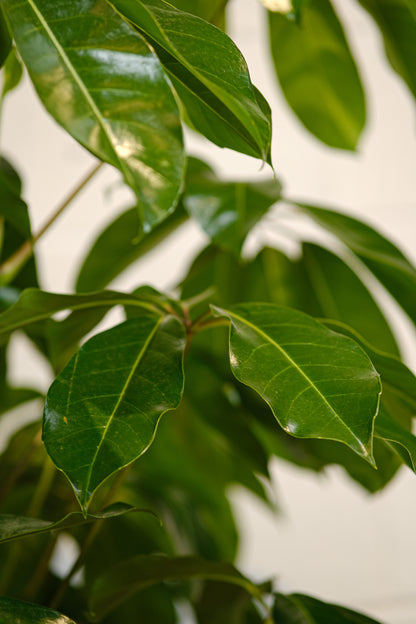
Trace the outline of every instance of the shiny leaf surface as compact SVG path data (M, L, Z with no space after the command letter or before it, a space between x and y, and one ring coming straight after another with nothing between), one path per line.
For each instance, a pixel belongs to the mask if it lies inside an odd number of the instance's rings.
M266 106L263 99L256 91L251 82L245 61L238 49L223 32L198 17L179 11L163 0L151 0L132 2L128 0L112 0L111 4L133 24L137 27L155 49L163 65L168 72L194 126L221 147L229 147L269 161L270 141L270 120L264 110ZM205 113L211 114L216 121L209 131ZM221 134L216 133L221 127Z
M122 503L116 503L102 512L94 514L88 514L86 518L79 512L70 513L58 521L54 522L50 522L36 518L32 518L7 514L0 515L0 542L6 542L15 540L24 537L59 530L65 530L83 524L99 520L117 517L133 511L140 511L129 505Z
M307 129L323 142L333 147L354 150L365 123L365 102L363 90L355 63L350 51L341 25L329 0L315 0L303 6L300 20L291 20L276 12L269 12L270 39L272 55L279 82L289 105Z
M62 614L42 606L5 597L0 597L0 621L4 624L75 624L75 622Z
M94 492L107 477L130 463L146 451L153 440L159 420L163 413L177 406L181 398L183 385L182 359L185 343L184 326L174 317L143 316L126 322L91 338L76 354L50 387L45 404L43 438L48 452L57 467L65 473L72 485L82 508L86 510Z
M231 322L230 345L230 359L233 372L238 379L256 390L270 406L279 423L287 432L299 437L312 437L336 440L344 443L372 464L372 437L373 421L378 409L379 395L381 390L379 377L367 355L350 339L330 331L310 317L298 311L271 304L260 304L252 303L236 306L229 310L214 309L215 315L228 317Z
M416 6L413 0L359 0L360 4L369 12L376 22L383 36L386 54L389 61L394 70L403 78L414 97L416 97Z
M333 234L355 254L373 273L377 278L394 297L411 319L416 323L416 299L415 295L416 283L416 269L394 244L368 225L358 220L341 213L308 205L300 205L299 207L313 218L319 225Z
M204 560L193 557L184 557L170 558L160 555L150 555L137 557L121 562L111 574L105 573L99 578L92 590L90 605L92 613L97 617L101 617L129 596L149 586L166 581L172 581L202 579L216 580L233 584L245 588L247 592L256 597L262 596L259 588L242 575L230 564Z
M273 621L277 624L381 624L365 615L364 615L341 606L323 602L312 597L300 594L295 594L287 595L277 594L275 597L275 603L273 611Z
M178 109L158 59L140 35L132 30L111 8L104 0L84 0L74 3L61 0L51 3L46 0L4 0L3 6L11 25L18 49L42 101L47 109L70 134L100 159L117 167L138 198L142 218L147 229L164 219L176 204L183 180L185 162Z

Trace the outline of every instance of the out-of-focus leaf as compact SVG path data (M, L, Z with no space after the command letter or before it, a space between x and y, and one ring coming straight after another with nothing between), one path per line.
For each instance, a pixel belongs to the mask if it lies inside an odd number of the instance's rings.
M85 513L94 492L107 477L130 463L146 451L153 440L160 417L168 410L176 407L181 399L183 384L182 358L185 345L184 325L174 317L143 316L126 322L91 338L76 354L50 387L45 404L43 438L49 454L56 465L69 479L82 508Z
M45 107L70 134L100 159L117 167L138 197L141 216L147 230L162 220L174 209L183 183L185 161L178 107L157 56L141 36L127 25L104 0L86 0L74 4L61 0L52 3L47 0L4 0L3 6L11 26L17 47Z
M10 223L20 235L26 238L30 238L30 226L27 206L20 196L20 181L16 176L16 172L7 160L1 158L0 163L0 217L2 217Z
M46 533L57 530L63 530L94 521L117 517L133 511L142 511L124 503L115 503L101 512L93 514L89 514L85 517L79 512L70 513L58 521L52 522L36 518L32 518L7 514L0 515L0 542L6 542L41 533Z
M353 252L373 273L377 278L393 296L412 320L416 323L416 269L395 245L371 227L358 220L341 213L304 204L297 204L300 209L311 216L320 226L329 231Z
M11 91L16 88L19 84L23 75L23 68L21 63L17 55L15 47L12 47L5 64L4 69L4 77L2 93L2 99Z
M179 11L163 0L151 0L132 3L128 0L112 0L111 4L137 28L154 48L181 98L193 125L210 139L222 147L229 147L257 157L270 163L270 151L271 129L269 116L265 111L265 102L252 85L244 58L231 40L221 31L198 17ZM206 123L206 113L211 116L210 125Z
M4 624L75 624L75 622L60 613L42 606L29 603L14 599L5 597L0 597L0 621Z
M12 44L12 40L10 34L4 15L2 8L0 6L0 68L4 65L11 49Z
M373 464L372 449L373 422L377 413L381 389L379 376L368 357L353 340L329 330L309 316L296 310L271 304L248 303L235 306L228 310L213 307L215 316L224 316L231 321L230 346L230 359L233 372L240 381L255 389L271 407L278 421L287 432L299 437L312 437L330 439L342 442L368 461Z
M174 0L170 3L178 9L192 14L212 23L216 26L223 28L225 21L225 10L229 0L213 0L208 3L204 0Z
M341 606L323 602L315 598L300 594L282 595L284 594L276 594L273 612L273 621L277 624L382 624L364 615Z
M178 581L200 579L215 580L233 584L242 587L251 595L257 598L261 597L261 590L239 572L230 564L204 560L194 557L184 557L170 558L159 555L151 555L147 556L138 556L120 563L109 573L104 572L92 589L90 597L90 611L98 620L131 595L147 587L166 581Z
M205 582L201 595L196 606L196 611L198 624L261 624L265 621L259 614L253 605L251 595L243 588L238 586L217 582Z
M398 355L398 348L390 327L380 309L370 293L354 271L337 256L325 249L316 245L305 243L300 264L306 275L307 283L300 286L303 290L305 303L304 311L314 316L319 316L345 322L380 350Z
M359 0L360 4L369 12L376 22L382 34L387 57L395 71L403 78L414 97L416 97L416 10L414 0Z
M290 106L307 129L323 142L333 147L354 150L365 123L365 98L357 69L342 28L329 0L314 0L302 6L301 20L288 20L285 16L275 12L269 12L270 39L273 61L282 90Z
M267 212L271 206L279 200L281 192L281 184L276 180L253 183L235 182L222 182L212 173L208 172L188 185L183 198L184 206L197 221L215 244L239 256L245 239L255 225Z
M375 435L383 440L390 442L403 461L412 471L416 473L416 437L409 431L405 429L402 425L392 418L382 406L375 422Z

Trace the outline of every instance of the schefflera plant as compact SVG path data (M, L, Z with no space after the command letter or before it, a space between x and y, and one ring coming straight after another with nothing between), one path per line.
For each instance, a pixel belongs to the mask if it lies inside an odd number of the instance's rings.
M378 304L374 284L378 280L414 322L416 318L416 270L398 248L372 227L339 212L285 198L277 178L252 182L221 180L207 163L185 156L181 123L185 122L213 142L271 163L270 107L251 81L243 56L223 30L225 3L152 0L0 1L0 60L4 67L3 99L19 83L23 63L47 111L100 162L37 234L33 235L18 173L4 157L0 161L0 214L3 237L0 272L0 415L41 395L35 388L13 388L7 375L7 352L12 332L23 331L50 364L56 376L45 398L41 441L37 422L16 432L0 458L0 543L0 620L8 624L151 621L166 624L182 621L180 607L186 602L198 623L372 624L369 617L301 594L279 594L271 582L253 583L233 566L239 537L226 491L238 482L274 508L267 486L269 459L275 455L314 471L336 462L367 490L376 491L388 483L402 463L416 470L416 439L410 431L416 404L416 379L401 360L395 336ZM269 14L272 57L287 101L307 128L328 145L353 150L365 121L364 93L345 35L329 0L294 3L294 15ZM136 204L123 212L99 234L78 271L74 294L49 293L39 289L34 244L103 163L115 166L138 198ZM144 285L128 293L105 289L125 268L154 248L188 219L196 220L211 242L196 258L172 295ZM263 248L252 258L242 252L246 238L276 207L276 229L282 204L294 214L310 218L333 239L330 248L300 240L299 258L291 259L277 249ZM71 534L79 545L79 555L64 578L59 580L50 564L59 531ZM407 77L408 53L399 45L402 12L387 35L396 52L396 70ZM112 307L123 308L125 321L85 339ZM337 52L332 76L321 68L328 40ZM325 97L310 87L314 82L325 85ZM302 46L314 52L313 60L301 57ZM78 585L72 581L80 569L84 575ZM389 14L388 3L380 2L380 11ZM371 2L361 3L375 13ZM54 315L69 312L61 321Z

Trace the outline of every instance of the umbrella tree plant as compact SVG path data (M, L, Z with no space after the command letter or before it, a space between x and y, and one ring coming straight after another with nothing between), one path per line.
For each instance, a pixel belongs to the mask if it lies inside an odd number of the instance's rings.
M276 455L313 471L335 462L371 493L384 487L403 464L416 471L416 439L410 431L416 404L416 379L402 360L394 332L378 303L376 282L382 285L411 319L416 321L416 269L395 245L371 226L336 210L301 203L285 195L273 169L271 149L271 112L266 100L252 82L244 58L226 33L226 1L152 0L0 0L0 59L3 77L2 99L11 97L25 67L45 108L70 135L97 158L97 165L39 232L32 233L28 207L23 199L19 173L3 154L0 163L0 364L1 420L22 404L37 412L37 419L15 431L0 455L0 620L6 623L156 622L166 624L182 621L185 603L197 623L371 623L371 618L305 595L280 593L269 579L259 585L234 567L238 536L227 492L230 484L239 484L273 507L267 487L269 459ZM365 95L341 22L329 0L293 0L293 4L267 0L271 53L280 84L288 103L308 131L333 148L354 150L365 123ZM100 233L84 258L71 295L43 291L36 267L36 242L104 163L117 168L137 199ZM124 269L155 248L188 220L196 220L210 241L169 294L140 283L131 293L107 288ZM415 96L416 8L407 0L359 0L380 27L390 63ZM249 257L242 247L255 225L281 204L296 215L305 215L332 238L329 247L303 240L295 259L270 246ZM257 158L270 168L269 180L222 180L208 164L185 153L183 139L184 123L217 145ZM7 372L9 340L14 331L23 331L52 369L55 378L44 398L37 388L15 387ZM64 579L58 576L51 563L59 535L70 533L79 545L79 556ZM104 331L94 329L115 305L123 310L124 321ZM44 399L43 416L37 409L39 397Z

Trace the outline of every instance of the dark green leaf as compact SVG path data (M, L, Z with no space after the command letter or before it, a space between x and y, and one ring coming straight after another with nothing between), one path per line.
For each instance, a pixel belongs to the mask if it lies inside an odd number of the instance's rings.
M228 37L217 28L195 16L179 11L163 0L138 1L133 3L128 0L112 0L111 4L140 30L156 51L163 65L168 72L193 124L211 140L224 147L230 147L269 161L270 141L270 120L264 110L264 101L257 94L251 82L245 61L238 49ZM206 113L216 122L211 128L206 122Z
M11 49L12 43L10 34L4 15L2 8L0 6L0 68L4 65Z
M178 9L192 14L212 23L217 26L222 26L225 20L224 13L229 0L212 0L207 3L206 0L174 0L169 3Z
M379 622L364 615L341 606L323 602L312 597L300 594L292 594L286 596L282 594L276 594L273 612L274 622L277 624L380 624Z
M198 624L260 624L264 623L264 619L258 614L252 603L252 597L244 588L233 585L216 582L205 582L202 594L196 606L196 611Z
M300 285L305 303L303 307L304 311L312 315L342 321L348 324L380 350L398 355L398 348L390 327L372 296L355 272L336 255L316 245L305 243L300 264L305 273L307 283Z
M177 406L181 397L183 384L182 357L185 344L184 327L175 317L144 316L127 322L95 336L85 343L54 382L48 392L44 414L43 437L48 452L57 467L65 473L72 485L82 508L86 510L94 492L107 477L130 463L146 451L153 440L159 419L164 412Z
M104 572L93 587L90 598L90 608L93 615L97 618L102 617L116 606L133 594L149 586L166 581L175 581L201 579L215 580L230 583L242 587L254 597L261 597L261 592L258 587L242 575L230 564L207 561L193 557L184 557L170 558L160 555L134 557L119 564L109 573Z
M23 68L21 63L17 55L16 49L13 47L10 52L6 61L4 69L4 77L2 93L2 98L18 86L20 82L23 75Z
M287 432L299 437L314 437L336 440L344 443L372 464L372 439L373 421L377 412L381 389L379 377L368 357L356 343L347 337L332 332L310 317L298 311L271 304L251 303L233 307L230 311L214 308L215 315L228 317L231 322L230 349L230 359L233 372L238 379L256 390L270 406L280 424Z
M368 225L344 214L308 205L301 204L297 206L311 216L319 225L332 233L358 257L374 274L377 278L395 298L412 320L416 323L416 270L404 255L394 244Z
M129 27L104 0L83 0L74 4L61 0L52 3L47 0L4 0L3 6L12 27L17 46L41 99L48 110L68 132L95 155L120 169L126 182L132 187L138 197L141 216L148 229L166 217L176 204L183 180L185 162L178 108L157 57L140 35Z
M365 123L365 102L363 90L355 63L353 59L341 25L332 7L330 0L314 0L303 5L301 20L289 20L283 15L273 12L269 13L270 36L272 55L279 81L289 105L307 129L323 142L333 147L354 150Z
M20 181L16 181L16 174L9 162L2 158L0 162L0 216L9 222L22 237L30 238L30 226L27 206L24 201L20 198Z
M272 180L256 183L232 182L222 182L213 173L209 172L187 186L183 199L184 205L188 211L198 222L215 244L239 256L245 239L254 226L280 198L281 186L277 180Z
M399 423L391 417L387 411L381 408L375 423L375 436L392 443L392 446L402 459L413 472L416 472L416 437L411 432L407 430Z
M386 53L392 67L404 80L415 98L416 96L416 6L413 0L359 0L360 4L370 13L376 22L383 36Z
M45 607L5 597L0 597L0 620L2 624L74 624L76 623L60 613Z
M27 536L59 530L65 530L83 524L104 519L117 517L133 511L140 511L129 505L122 503L115 503L101 512L94 514L89 514L85 517L79 512L70 513L60 520L55 522L51 522L39 519L12 515L8 514L0 515L0 542L6 542L19 539Z

